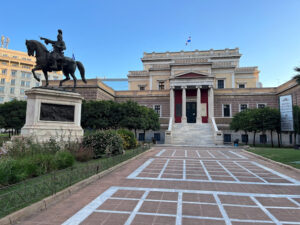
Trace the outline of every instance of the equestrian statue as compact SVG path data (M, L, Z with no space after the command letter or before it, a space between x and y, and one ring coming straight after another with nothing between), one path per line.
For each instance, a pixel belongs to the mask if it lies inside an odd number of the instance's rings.
M49 42L53 47L53 51L50 53L45 46L41 42L34 40L26 40L26 45L29 56L36 56L36 66L32 70L33 75L36 80L39 81L41 80L36 76L35 71L39 70L43 71L46 82L45 87L49 86L48 77L48 72L57 71L62 71L66 78L60 81L59 87L61 87L64 81L70 80L70 74L73 79L74 83L74 89L76 86L76 82L77 80L75 74L76 66L79 70L83 82L86 83L85 74L85 70L83 64L80 62L64 56L64 50L66 50L66 46L64 40L63 42L62 30L59 29L56 41L41 37L40 39L45 41L48 46Z

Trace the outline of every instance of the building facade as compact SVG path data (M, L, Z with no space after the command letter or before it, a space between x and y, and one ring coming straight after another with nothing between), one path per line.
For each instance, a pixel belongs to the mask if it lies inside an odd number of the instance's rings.
M132 100L140 104L154 109L160 117L161 130L147 133L146 138L141 131L139 135L139 140L150 140L154 137L161 143L179 144L208 145L231 143L236 139L243 141L247 140L251 142L253 138L252 134L246 135L240 132L234 132L229 129L230 121L235 114L246 109L268 107L279 108L278 102L279 96L291 94L293 99L293 104L300 105L300 89L295 80L291 80L277 87L263 88L259 80L259 71L256 66L248 67L240 67L239 62L241 55L238 48L231 49L200 51L190 51L155 53L144 53L142 60L144 70L138 71L129 71L128 78L128 84L129 90L123 91L116 91L102 83L100 79L88 80L87 86L79 82L77 90L86 100L114 100L120 102ZM283 133L280 138L283 145L292 145L294 141L292 135L288 133ZM270 134L266 133L256 135L256 142L270 143ZM52 81L53 85L58 85L57 81ZM277 138L274 138L274 143L277 144ZM72 85L72 80L67 85Z
M31 57L25 52L18 51L2 48L0 48L0 104L15 99L22 100L26 100L25 91L33 87L36 87L41 85L42 80L44 80L44 77L41 71L37 71L36 73L39 78L41 78L40 82L36 81L33 76L31 71L35 65L35 57ZM53 72L48 74L50 80L58 80L62 79L62 72Z

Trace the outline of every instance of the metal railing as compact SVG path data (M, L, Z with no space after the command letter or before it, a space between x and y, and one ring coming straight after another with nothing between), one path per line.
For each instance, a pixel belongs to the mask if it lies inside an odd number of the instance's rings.
M141 153L150 148L150 144L130 151L126 151L125 154L119 155L113 157L96 160L84 163L62 170L55 171L45 175L30 179L24 181L13 185L0 188L0 218L1 218L15 211L25 207L40 200L44 198L55 194L59 191L100 172L104 171Z

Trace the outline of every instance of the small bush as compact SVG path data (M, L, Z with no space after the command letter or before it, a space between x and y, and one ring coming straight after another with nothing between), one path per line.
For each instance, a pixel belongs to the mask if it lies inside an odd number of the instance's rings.
M24 172L23 174L22 169L23 169L21 163L17 160L10 158L4 158L0 160L0 184L5 185L7 185L15 183L20 181L24 179L25 177Z
M91 148L80 146L78 150L74 152L73 153L74 156L77 161L84 162L88 161L94 158L95 155L93 149Z
M125 150L132 149L136 147L137 142L135 138L134 133L126 129L120 129L118 130L117 131L117 132L121 137L123 140L123 147Z
M108 130L104 131L100 130L97 131L92 133L90 133L83 138L83 147L87 147L92 149L96 157L100 157L104 154L109 155L114 155L121 154L123 151L123 142L122 138L118 135L116 131Z
M54 158L57 170L58 169L63 169L69 167L73 165L75 161L74 157L70 152L66 151L60 151L55 154L55 158Z

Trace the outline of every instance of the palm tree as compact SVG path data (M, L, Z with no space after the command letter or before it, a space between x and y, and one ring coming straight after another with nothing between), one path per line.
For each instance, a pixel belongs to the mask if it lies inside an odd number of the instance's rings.
M295 67L294 70L298 73L292 78L295 79L296 79L296 81L300 86L300 67Z

